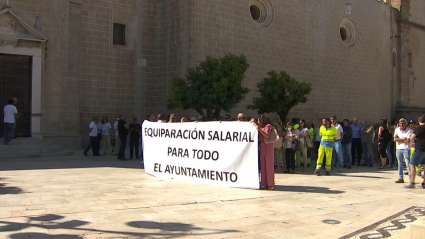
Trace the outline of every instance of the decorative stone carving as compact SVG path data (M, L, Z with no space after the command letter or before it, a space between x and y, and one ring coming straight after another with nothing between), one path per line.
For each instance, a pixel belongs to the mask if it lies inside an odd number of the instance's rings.
M14 21L7 17L2 17L4 18L0 18L0 35L16 36L16 24Z

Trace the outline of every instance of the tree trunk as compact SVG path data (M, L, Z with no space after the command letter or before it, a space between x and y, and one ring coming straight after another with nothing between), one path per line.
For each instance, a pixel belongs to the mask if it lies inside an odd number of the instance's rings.
M279 115L280 119L282 122L283 124L286 120L288 112L284 111L278 111L277 114Z
M198 114L203 115L204 115L204 113L202 109L198 108L196 109L194 110L196 110Z
M221 109L217 108L214 113L213 118L216 118L218 120L220 116L220 113Z
M206 109L206 113L207 113L206 117L209 122L212 118L212 110L210 109Z

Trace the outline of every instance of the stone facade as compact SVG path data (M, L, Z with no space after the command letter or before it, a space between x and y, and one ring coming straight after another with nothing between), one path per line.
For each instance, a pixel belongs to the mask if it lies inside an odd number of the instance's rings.
M41 96L40 133L44 139L72 148L79 148L86 143L87 125L93 115L106 116L113 122L115 117L121 113L142 119L149 113L167 112L165 101L171 79L174 75L183 76L188 67L194 66L208 55L220 57L228 53L245 54L250 64L244 83L251 89L249 95L230 113L234 115L241 110L254 117L255 113L245 109L256 94L256 83L271 70L285 70L297 80L311 82L314 87L308 102L293 109L290 116L299 116L311 121L319 117L334 115L346 118L358 117L377 120L381 117L392 117L404 110L423 107L420 100L420 91L425 72L421 66L425 61L425 53L420 43L424 42L425 34L421 27L425 24L424 5L421 1L403 1L400 12L387 3L371 0L320 0L316 1L280 0L126 0L33 0L29 1L11 0L0 0L0 6L8 2L11 10L25 22L46 37L47 41L36 48L40 50ZM250 13L250 4L265 1L271 8L267 27L255 22ZM340 31L341 22L348 20L353 22L357 28L355 45L349 47L341 40ZM125 24L126 45L113 44L113 23ZM18 51L35 48L26 41L25 46ZM411 51L413 63L409 68L408 56ZM12 47L0 45L0 55L6 49ZM194 112L176 112L188 116L193 116ZM400 20L416 23L414 27Z
M401 12L397 12L397 19L396 17L398 31L397 34L397 50L399 54L397 61L397 97L398 101L395 108L397 116L404 116L416 120L418 114L425 112L425 105L422 96L422 91L425 87L425 69L423 66L425 62L425 1L402 0Z

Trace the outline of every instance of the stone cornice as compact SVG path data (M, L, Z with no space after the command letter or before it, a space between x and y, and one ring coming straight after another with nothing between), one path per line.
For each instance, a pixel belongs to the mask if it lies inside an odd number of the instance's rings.
M419 30L424 31L425 31L425 26L405 20L399 19L398 22L399 22L403 25L405 25Z

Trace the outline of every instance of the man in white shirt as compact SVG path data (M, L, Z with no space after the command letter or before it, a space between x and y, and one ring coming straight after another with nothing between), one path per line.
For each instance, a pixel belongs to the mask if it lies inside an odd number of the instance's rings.
M87 156L87 153L90 149L91 147L93 154L93 156L100 156L99 150L100 152L99 144L99 140L98 135L100 132L98 126L97 127L98 117L96 116L94 116L92 122L90 122L89 127L89 133L90 143L87 147L84 152L84 155Z
M410 159L410 150L411 148L410 139L413 133L413 131L408 127L407 126L407 120L403 118L399 120L398 128L395 129L394 136L394 141L396 144L396 155L398 162L398 167L399 179L394 182L397 183L404 183L403 174L403 159L407 167L409 178L411 177L411 172L409 167Z
M13 137L14 126L15 124L15 119L19 117L16 107L13 105L14 101L13 99L10 99L7 104L4 108L3 112L4 116L4 141L5 145L9 145Z
M333 145L333 150L334 152L332 158L332 167L335 168L339 168L339 171L342 171L343 166L343 162L342 147L341 142L343 135L343 130L342 126L338 123L337 122L337 118L338 117L334 116L332 117L331 118L331 125L335 128L336 128L338 132L336 140Z

